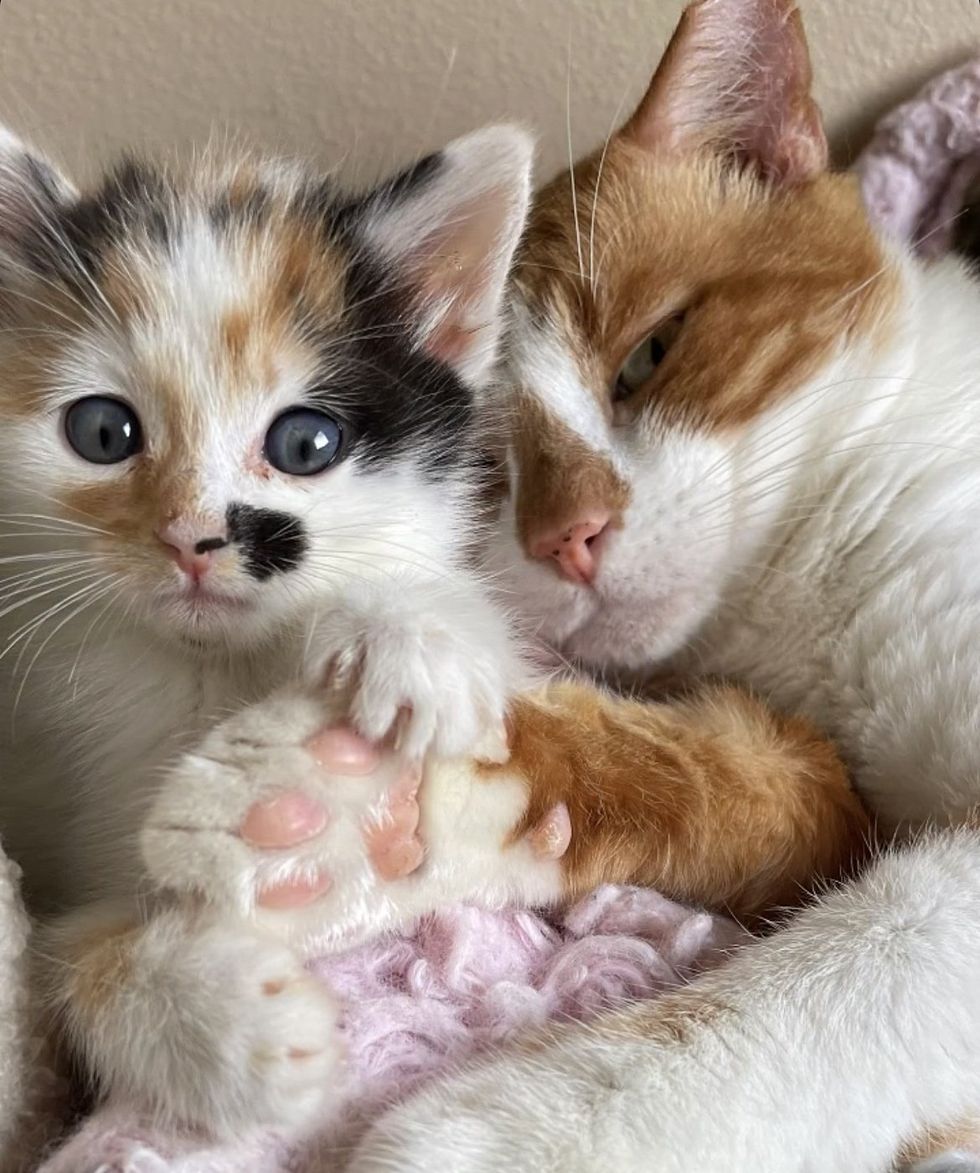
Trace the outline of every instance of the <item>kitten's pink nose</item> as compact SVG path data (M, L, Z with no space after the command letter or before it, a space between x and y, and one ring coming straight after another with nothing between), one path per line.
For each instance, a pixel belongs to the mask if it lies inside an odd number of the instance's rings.
M157 531L157 536L177 565L192 581L199 582L208 572L212 565L215 551L228 545L227 537L213 532L209 537L201 527L178 521L168 524Z
M606 510L593 510L577 521L559 528L553 529L533 538L529 545L533 557L543 560L554 560L560 574L569 581L584 585L592 585L598 572L601 544L599 540L608 527L612 516Z

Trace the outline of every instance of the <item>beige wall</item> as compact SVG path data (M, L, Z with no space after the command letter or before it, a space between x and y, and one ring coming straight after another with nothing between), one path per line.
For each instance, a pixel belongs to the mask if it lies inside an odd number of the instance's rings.
M364 179L482 121L513 116L536 125L543 140L543 170L555 170L565 154L567 62L571 56L571 135L576 153L602 140L621 102L625 111L640 92L684 0L0 0L0 118L52 149L75 171L125 145L166 146L205 139L213 125L242 129L263 144L317 156ZM819 92L835 142L844 153L855 148L873 117L938 67L953 63L980 46L980 9L976 0L801 0L813 44Z

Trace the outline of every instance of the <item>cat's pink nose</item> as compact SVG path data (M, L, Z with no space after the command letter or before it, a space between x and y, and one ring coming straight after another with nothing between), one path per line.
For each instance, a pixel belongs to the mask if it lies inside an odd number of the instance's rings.
M550 530L533 538L529 545L532 556L538 559L553 561L561 575L571 582L586 585L593 583L598 572L602 536L608 528L612 514L603 510L591 511L580 520L564 526Z
M179 568L194 582L199 582L208 572L212 566L215 552L228 545L228 538L222 534L213 533L209 535L198 528L183 522L175 522L166 525L157 531L157 537Z

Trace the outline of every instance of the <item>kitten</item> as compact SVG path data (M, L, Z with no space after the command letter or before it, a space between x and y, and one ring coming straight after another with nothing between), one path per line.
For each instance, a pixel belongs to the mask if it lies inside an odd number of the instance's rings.
M363 733L379 739L397 724L405 752L458 752L500 736L505 701L525 676L507 624L468 565L480 485L476 407L496 356L504 282L529 198L531 145L524 132L504 126L469 135L360 199L301 167L249 157L199 161L184 174L129 162L82 194L6 131L0 138L0 469L0 505L7 556L2 561L3 833L5 847L24 865L32 909L74 915L76 927L93 923L92 901L134 901L145 873L138 839L167 763L228 713L290 681L313 686L339 675L351 694L351 715Z
M663 669L743 680L785 710L806 714L838 740L859 789L888 833L949 825L886 854L863 875L690 991L586 1031L566 1030L532 1053L503 1057L395 1113L365 1145L357 1170L381 1168L387 1151L403 1170L589 1169L742 1170L879 1173L920 1133L939 1134L980 1103L980 849L974 813L980 801L980 674L980 579L976 530L980 292L955 258L926 268L872 229L851 178L830 175L799 14L791 0L704 0L689 7L637 111L605 147L540 192L518 264L510 367L515 422L507 456L510 486L487 562L547 641L588 667L643 676Z
M643 883L752 917L795 898L814 875L837 876L865 841L868 824L834 752L805 722L777 717L736 689L710 687L670 705L642 705L571 684L510 701L524 677L505 623L466 564L477 524L475 458L494 414L474 411L494 355L503 282L527 204L529 146L519 132L498 129L467 137L370 196L350 202L304 172L250 159L200 166L185 178L130 165L82 197L15 141L4 141L0 182L5 427L1 491L13 551L5 584L6 684L13 722L5 752L4 835L25 864L35 907L64 914L42 949L59 963L42 976L63 1029L104 1088L169 1118L227 1134L260 1124L302 1129L317 1120L341 1071L334 1004L302 966L310 952L343 946L453 900L549 902L572 899L602 880ZM403 754L388 753L372 778L341 752L329 724L351 713L358 726L379 737L411 706ZM254 813L290 784L307 814L314 799L325 816L299 850L255 832ZM291 882L312 899L287 908L276 897ZM430 741L438 752L420 773L410 759ZM508 749L499 744L506 700Z

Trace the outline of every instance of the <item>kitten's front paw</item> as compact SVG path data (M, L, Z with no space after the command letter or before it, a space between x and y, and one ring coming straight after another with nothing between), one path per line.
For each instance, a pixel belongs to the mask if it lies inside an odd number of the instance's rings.
M197 927L173 911L149 922L131 960L131 991L108 1008L102 1026L92 1032L90 1051L94 1069L120 1097L132 1098L165 1119L227 1137L262 1126L299 1131L321 1119L333 1099L341 1057L334 1004L322 984L310 975L294 952L275 939L242 926Z
M424 771L383 746L371 745L346 728L323 726L319 698L300 692L285 692L228 719L171 770L142 832L141 845L149 877L158 888L193 906L202 903L275 932L308 955L350 946L383 930L406 926L422 914L465 898L500 905L517 900L544 903L562 894L561 856L569 843L568 814L560 804L518 840L511 838L527 807L528 793L520 777L489 778L479 765L465 759L427 762Z
M362 736L377 742L395 730L399 747L408 757L419 758L429 747L442 757L470 753L493 758L504 753L503 721L508 698L524 684L523 668L513 646L506 622L480 595L442 595L436 586L421 600L410 593L404 597L381 596L357 611L339 609L317 626L317 676L328 681L350 700L349 718Z
M347 944L405 920L416 906L414 888L396 883L419 867L425 853L418 834L420 770L385 749L373 746L342 728L325 728L318 697L288 691L231 717L205 738L198 751L184 756L167 778L141 835L142 852L152 881L170 893L222 909L233 916L262 923L306 951Z

